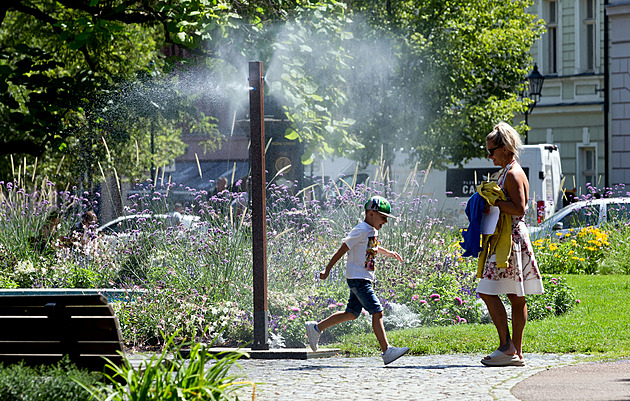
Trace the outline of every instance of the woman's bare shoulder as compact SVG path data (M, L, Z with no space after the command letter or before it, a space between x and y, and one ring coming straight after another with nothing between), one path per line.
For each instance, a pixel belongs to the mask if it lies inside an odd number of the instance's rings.
M509 171L507 172L506 177L517 182L525 182L527 181L527 177L524 170L523 169L518 163L515 163Z

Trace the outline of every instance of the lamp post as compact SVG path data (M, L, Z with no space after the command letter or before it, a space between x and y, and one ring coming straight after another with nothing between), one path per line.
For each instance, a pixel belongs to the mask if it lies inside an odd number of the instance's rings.
M535 64L532 71L526 78L527 82L527 88L525 93L520 96L526 97L534 101L529 104L527 109L524 114L525 120L525 124L529 133L528 119L528 115L532 112L541 96L541 92L545 78L538 70L537 64ZM525 136L525 144L528 144L528 132Z

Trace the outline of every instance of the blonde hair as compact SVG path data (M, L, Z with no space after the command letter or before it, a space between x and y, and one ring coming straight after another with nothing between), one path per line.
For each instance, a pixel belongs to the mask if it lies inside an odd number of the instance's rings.
M520 135L512 126L504 122L499 122L487 136L486 140L491 142L498 146L504 146L518 158L522 145L522 141Z

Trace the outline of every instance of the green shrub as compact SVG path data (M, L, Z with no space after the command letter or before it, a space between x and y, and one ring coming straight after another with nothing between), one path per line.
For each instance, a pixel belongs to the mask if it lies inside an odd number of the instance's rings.
M603 229L608 233L609 242L614 245L607 250L600 264L598 274L622 274L626 275L630 274L630 224L626 223L622 224L605 226Z
M607 232L593 226L578 230L570 230L570 233L554 235L554 238L550 238L540 239L533 242L533 246L535 255L539 268L542 273L553 274L593 274L597 272L599 264L610 247Z
M561 315L571 310L576 304L580 302L576 297L573 290L566 282L564 278L560 277L555 277L551 275L542 275L543 281L544 293L539 295L531 295L527 296L528 320L539 320L548 317Z
M244 380L239 380L237 376L229 374L229 370L239 358L248 355L243 352L227 352L216 356L211 354L203 344L193 344L186 356L183 356L183 345L175 346L174 341L176 335L172 335L168 340L161 354L153 354L150 359L144 361L136 369L126 356L122 366L108 365L106 369L111 370L112 374L105 374L107 381L98 385L85 387L97 400L118 401L138 401L225 400L236 399L233 391L246 386L252 386L255 390L254 383Z
M461 271L455 271L447 272L436 269L422 274L409 276L410 281L404 285L399 285L389 291L396 296L391 300L406 305L418 315L420 325L443 325L481 322L482 312L481 302L478 301L475 290L476 286L473 273L468 273Z
M6 366L0 365L0 400L7 401L77 401L90 400L92 395L83 387L96 385L103 376L99 373L79 369L68 361L68 358L53 366L30 367L20 364Z
M269 325L274 347L280 346L298 348L306 346L307 340L305 334L305 328L304 324L308 321L319 321L338 311L344 311L349 293L349 289L345 283L328 282L326 286L299 288L292 293L276 291L269 291ZM333 326L323 332L319 341L323 344L343 335L360 333L371 331L371 320L364 314L357 319Z
M219 342L223 342L222 337L230 340L230 345L239 345L251 339L251 320L246 312L240 309L238 303L228 301L216 302L210 297L200 294L195 289L186 291L169 288L164 289L154 288L148 290L142 295L126 302L113 302L112 304L120 323L122 334L127 346L134 348L149 345L163 344L167 338L176 334L180 342L187 338L219 338Z

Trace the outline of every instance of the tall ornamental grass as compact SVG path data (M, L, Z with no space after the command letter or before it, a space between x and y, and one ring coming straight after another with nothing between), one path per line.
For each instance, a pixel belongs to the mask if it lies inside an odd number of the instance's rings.
M233 191L210 194L174 184L158 185L140 182L124 209L124 215L149 214L127 230L116 235L99 235L86 246L67 241L80 215L91 204L71 190L54 192L54 186L48 185L47 197L40 196L37 189L29 194L14 183L1 183L0 274L4 287L41 288L102 288L145 289L141 297L115 304L127 346L138 348L162 344L179 330L180 341L193 337L228 345L246 345L252 338L252 276L251 211L244 200L245 194ZM299 189L296 182L289 185L268 184L267 221L267 254L269 322L272 346L301 347L305 345L304 321L321 319L336 311L344 311L348 293L344 272L344 261L339 261L326 281L319 280L319 275L352 227L364 219L364 204L371 195L382 195L391 200L396 219L390 219L379 234L379 243L402 254L404 262L382 257L377 258L376 291L385 309L385 325L389 330L430 325L454 325L488 322L487 310L476 294L476 259L461 258L459 230L446 224L440 205L436 200L422 194L422 184L409 179L403 195L392 192L390 183L371 181L357 185L355 177ZM44 254L32 248L21 249L16 243L27 242L32 231L43 224L47 211L60 209L66 216ZM570 309L575 300L565 286L549 286L545 297L532 297L530 304L541 303L530 316L535 319ZM172 224L158 218L159 214L173 209L172 192L187 190L189 196L184 213L197 215L201 219L189 227ZM370 316L363 315L355 321L335 326L325 332L321 342L332 341L342 335L370 331ZM29 221L29 229L13 230Z

